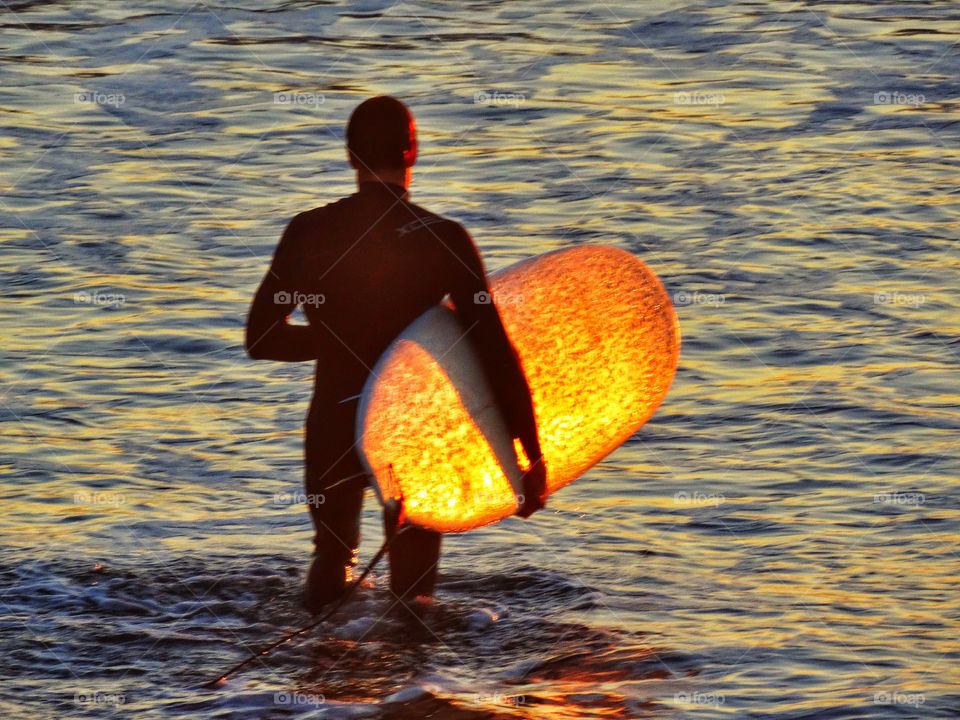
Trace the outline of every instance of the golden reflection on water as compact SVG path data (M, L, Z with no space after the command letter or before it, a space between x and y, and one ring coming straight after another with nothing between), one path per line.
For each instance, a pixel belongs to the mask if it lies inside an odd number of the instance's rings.
M578 622L617 629L625 656L600 667L560 663L516 691L540 695L537 717L615 716L629 700L640 714L830 713L846 707L876 718L892 710L872 701L877 690L922 691L929 707L960 685L955 661L958 517L956 487L958 286L954 56L950 20L918 5L907 17L876 3L839 3L809 11L786 7L641 8L638 4L503 9L437 7L399 60L375 47L370 18L323 17L353 65L337 65L305 43L260 41L252 10L219 9L229 31L211 16L170 18L111 3L92 3L91 14L120 20L77 32L9 24L7 128L0 140L5 292L0 397L4 414L0 531L16 571L98 561L126 570L202 556L207 570L239 562L242 576L266 566L302 567L311 534L302 505L274 499L300 488L302 424L312 368L251 363L241 349L242 314L287 218L353 190L337 132L358 97L389 90L411 98L422 122L423 154L412 198L462 221L476 237L491 270L549 250L591 242L618 244L644 260L664 279L668 292L724 296L724 303L676 303L686 342L677 382L652 423L528 522L511 521L450 541L444 572L473 571L492 586L529 565L574 579L600 598L596 606L571 612ZM562 601L538 596L537 610L500 621L531 642L544 628L525 623L564 613ZM304 34L310 6L268 12L271 36ZM328 100L311 110L275 106L272 93L288 88L323 91ZM473 93L494 85L526 93L518 107L481 107ZM100 88L129 96L120 109L73 103L73 93ZM928 95L920 108L875 103L873 93L899 89ZM154 687L170 685L171 668L145 653L137 666ZM137 576L137 595L195 600L184 591ZM121 308L76 302L75 295L97 289L126 296ZM27 19L82 22L57 5L38 4ZM914 506L875 501L877 494L899 490L925 494ZM83 677L97 671L82 654L54 648ZM679 702L696 692L727 695L718 708ZM492 669L517 661L502 644L485 659ZM375 512L367 511L364 553L379 540ZM651 652L664 659L656 674L632 677ZM523 30L523 36L474 37L477 27ZM381 29L406 42L403 26L386 11ZM52 618L38 595L21 615ZM193 628L212 656L222 639ZM281 626L271 605L255 622ZM541 659L561 650L546 645L525 653ZM85 649L117 662L116 647ZM281 667L296 676L300 658ZM52 659L32 658L48 674Z

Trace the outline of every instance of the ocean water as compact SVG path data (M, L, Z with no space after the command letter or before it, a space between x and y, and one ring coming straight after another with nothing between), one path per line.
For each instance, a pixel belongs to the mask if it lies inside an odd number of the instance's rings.
M5 717L270 718L960 718L960 535L958 178L960 10L954 2L479 2L265 0L140 2L7 0L0 7L0 262L5 300L0 307L0 499L0 713ZM342 145L344 121L359 100L384 92L407 99L417 115L422 139L412 198L470 228L491 270L550 249L600 241L632 250L658 272L675 299L685 338L680 369L667 401L647 427L536 515L446 539L437 599L420 622L395 616L381 569L330 622L213 689L198 687L255 648L309 620L297 603L311 543L308 516L299 503L302 425L312 367L249 361L241 348L245 310L287 219L353 191ZM382 540L373 496L366 506L361 563L370 559Z

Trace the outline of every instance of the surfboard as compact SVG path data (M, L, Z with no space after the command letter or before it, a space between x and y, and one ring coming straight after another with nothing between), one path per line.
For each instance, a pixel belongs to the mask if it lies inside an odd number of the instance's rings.
M489 276L492 297L475 297L476 302L494 302L519 356L531 390L550 495L570 483L627 440L654 414L669 390L678 361L681 333L670 297L653 271L631 253L612 246L589 245L559 250L522 261ZM517 512L522 486L518 457L523 451L511 438L476 353L455 310L448 302L430 309L407 328L381 356L368 379L359 402L356 431L359 450L381 502L402 498L406 522L441 532L462 532L501 520Z

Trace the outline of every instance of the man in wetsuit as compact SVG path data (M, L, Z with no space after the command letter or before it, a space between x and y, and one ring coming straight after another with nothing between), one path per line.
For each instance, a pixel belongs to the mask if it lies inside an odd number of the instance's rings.
M365 100L352 114L347 129L348 158L357 175L358 191L351 196L295 216L285 230L249 312L245 344L251 358L281 361L317 361L313 395L306 424L305 485L315 532L315 552L306 583L306 607L313 612L343 592L356 557L363 492L368 480L356 451L354 431L359 394L381 353L414 319L449 295L462 321L467 341L473 342L514 438L518 438L531 464L524 477L524 502L518 513L525 517L543 506L545 473L528 384L489 293L483 264L468 232L462 226L411 203L407 191L417 154L416 125L406 105L388 96ZM397 537L390 551L391 590L403 599L432 594L440 549L440 534L411 527ZM301 304L310 325L290 325L287 317Z

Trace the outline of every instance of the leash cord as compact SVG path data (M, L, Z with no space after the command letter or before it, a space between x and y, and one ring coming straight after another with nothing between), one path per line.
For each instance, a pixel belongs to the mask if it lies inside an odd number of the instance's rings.
M252 652L247 658L233 666L216 678L205 683L201 686L206 688L215 687L259 658L264 657L280 646L308 632L328 620L335 612L341 608L384 556L395 539L408 528L402 527L391 536L387 538L360 576L350 585L331 609L318 619L296 630L289 632L278 640L257 651Z

